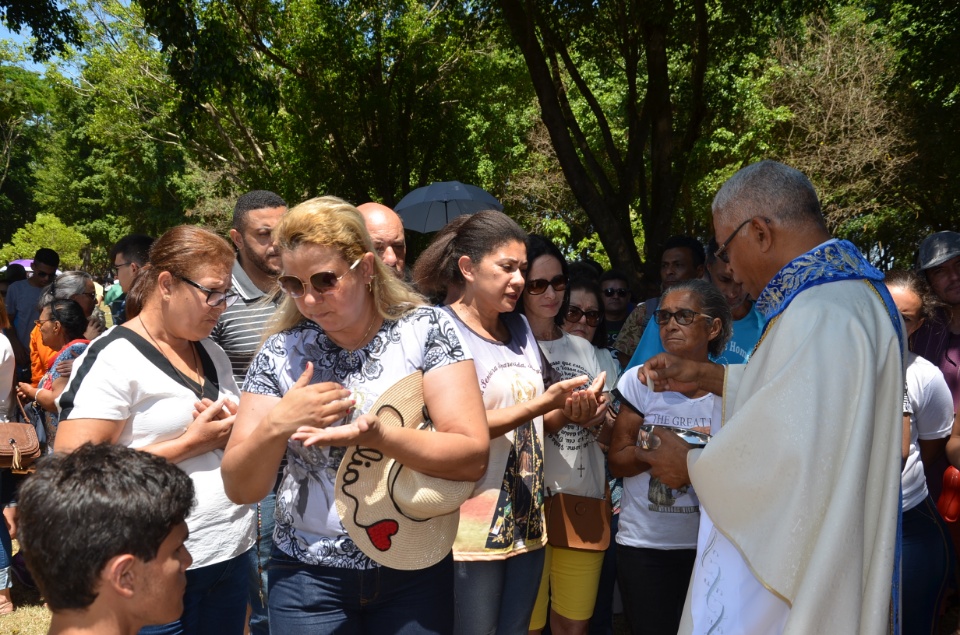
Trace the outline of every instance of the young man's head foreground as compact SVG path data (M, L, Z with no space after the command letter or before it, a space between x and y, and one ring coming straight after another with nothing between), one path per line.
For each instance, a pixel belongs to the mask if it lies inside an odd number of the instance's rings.
M36 473L24 483L19 496L19 538L27 564L53 614L50 632L134 633L143 625L171 622L181 615L186 568L193 562L184 544L188 532L185 520L194 503L193 481L181 470L158 456L120 446L87 444L68 455L57 454L41 460Z

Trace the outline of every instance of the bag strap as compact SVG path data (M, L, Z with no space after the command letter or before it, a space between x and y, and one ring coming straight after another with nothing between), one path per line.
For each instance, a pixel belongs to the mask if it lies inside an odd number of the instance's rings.
M16 397L17 404L18 406L24 422L30 422L31 420L25 409L23 402L22 402L19 394L17 394Z

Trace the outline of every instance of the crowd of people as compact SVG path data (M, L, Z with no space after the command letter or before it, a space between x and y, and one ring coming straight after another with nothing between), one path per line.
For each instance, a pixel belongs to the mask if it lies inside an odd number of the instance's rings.
M34 473L0 469L0 613L12 612L12 577L37 585L52 612L51 633L262 633L611 634L618 603L631 633L933 633L955 581L959 532L937 509L945 468L960 461L960 431L953 428L960 380L960 233L938 232L920 244L916 270L881 273L852 244L829 236L813 186L801 172L767 160L742 169L723 185L713 201L713 238L672 237L662 251L658 295L633 302L634 275L567 258L548 238L527 233L501 211L483 211L451 220L408 269L402 220L385 205L318 197L291 207L274 192L254 190L237 199L228 240L204 228L182 224L155 238L134 233L118 241L111 254L118 282L104 293L84 271L58 272L58 254L38 249L29 274L10 267L0 304L0 417L33 425L45 448Z

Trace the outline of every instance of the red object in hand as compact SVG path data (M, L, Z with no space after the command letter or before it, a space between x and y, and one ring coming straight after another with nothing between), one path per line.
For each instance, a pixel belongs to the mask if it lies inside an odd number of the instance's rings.
M943 487L937 503L938 510L943 517L948 522L956 522L960 516L960 470L950 465L945 471L943 477Z

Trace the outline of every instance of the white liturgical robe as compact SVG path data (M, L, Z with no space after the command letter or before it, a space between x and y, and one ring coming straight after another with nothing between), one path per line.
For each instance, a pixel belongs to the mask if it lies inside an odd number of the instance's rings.
M689 472L709 525L700 534L697 559L680 633L754 633L761 615L763 632L810 633L886 633L888 628L899 502L901 425L904 378L901 346L893 322L878 292L866 280L844 280L813 286L800 292L771 324L748 364L728 367L724 387L724 426L705 448L688 453Z

